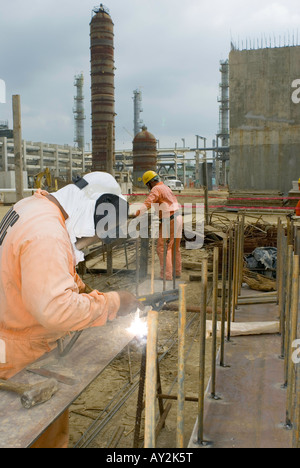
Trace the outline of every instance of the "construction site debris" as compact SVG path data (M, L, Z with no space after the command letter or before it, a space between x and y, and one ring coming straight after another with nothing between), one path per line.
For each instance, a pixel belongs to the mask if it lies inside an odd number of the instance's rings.
M243 282L247 284L250 288L254 290L265 291L276 291L277 287L276 282L276 280L270 279L263 275L261 275L255 272L253 272L246 268L244 268L243 271Z
M277 247L277 226L273 225L264 224L259 220L255 223L245 223L244 234L244 254L250 254L258 247ZM213 237L211 232L205 231L205 247L210 250L216 247L222 248L222 243L221 234L218 228L215 231ZM229 230L232 228L232 224L228 218L226 225L225 222L223 228L223 233L228 234ZM216 236L221 237L217 240Z
M276 277L277 253L277 249L273 247L258 247L249 255L245 258L248 269L252 271L259 271L265 276L272 278Z

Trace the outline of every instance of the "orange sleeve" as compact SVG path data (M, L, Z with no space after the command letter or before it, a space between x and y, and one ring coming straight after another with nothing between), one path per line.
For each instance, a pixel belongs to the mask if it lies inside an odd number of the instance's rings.
M94 326L100 326L105 324L107 320L111 320L115 318L120 305L119 296L116 292L104 293L94 291L90 294L79 294L79 289L75 276L69 271L72 264L72 256L71 245L61 239L48 237L33 240L24 245L20 256L22 299L27 311L45 328L54 332L64 332L80 330Z
M159 203L159 192L157 188L155 187L154 187L146 199L143 203L143 204L140 208L140 214L144 214L147 210L149 210L152 204Z
M299 201L296 207L296 216L300 216L300 201Z

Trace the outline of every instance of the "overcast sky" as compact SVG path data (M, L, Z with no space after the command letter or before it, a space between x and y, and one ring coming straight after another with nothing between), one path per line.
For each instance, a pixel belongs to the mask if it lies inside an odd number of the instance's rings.
M148 129L160 142L160 147L182 146L184 137L186 146L196 147L196 134L206 136L209 145L219 129L219 105L218 101L220 76L219 67L220 61L228 58L231 41L240 47L263 41L272 44L300 42L300 8L298 0L183 0L104 0L104 5L109 9L114 25L115 42L116 134L116 149L131 148L133 136L133 90L141 89L143 112L141 116ZM86 122L85 139L88 144L91 140L90 97L90 24L93 8L101 5L94 0L0 0L0 78L6 82L6 104L0 104L0 120L8 120L12 128L12 95L20 93L22 110L22 138L31 141L62 144L74 144L74 75L83 72L85 80L85 106Z

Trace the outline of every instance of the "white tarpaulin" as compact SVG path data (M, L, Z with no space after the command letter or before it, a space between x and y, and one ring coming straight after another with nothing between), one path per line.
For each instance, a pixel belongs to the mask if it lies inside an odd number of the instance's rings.
M249 322L243 323L235 322L231 323L231 335L234 336L249 335L270 334L274 334L279 333L279 321L274 321L270 322L266 321L267 322ZM212 321L206 321L207 331L206 335L207 337L211 336L212 330ZM221 322L217 323L218 336L220 336Z
M0 79L0 103L6 103L6 88L4 80Z

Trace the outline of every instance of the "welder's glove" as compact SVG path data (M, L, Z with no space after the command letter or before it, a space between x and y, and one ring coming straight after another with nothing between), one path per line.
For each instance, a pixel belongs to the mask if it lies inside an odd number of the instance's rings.
M136 312L138 308L142 308L140 303L134 295L126 291L116 291L119 295L120 299L120 307L118 313L119 316L123 316L127 315L131 313L135 313Z
M85 289L84 293L86 294L90 294L95 288L91 288L88 284L85 284Z

